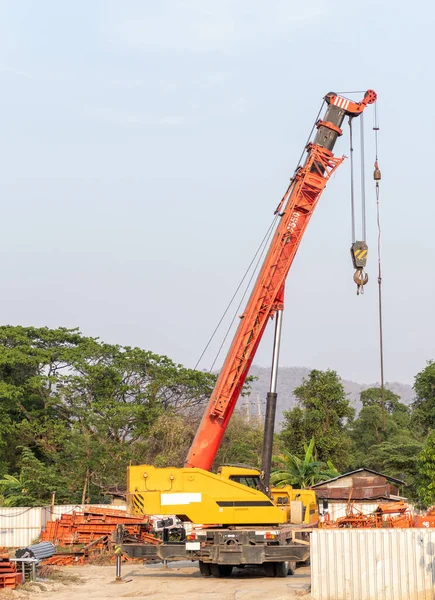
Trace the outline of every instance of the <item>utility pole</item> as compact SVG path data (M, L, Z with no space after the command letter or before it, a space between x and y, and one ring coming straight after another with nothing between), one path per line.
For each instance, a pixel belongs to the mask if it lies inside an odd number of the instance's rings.
M257 411L259 420L261 421L262 419L261 405L260 396L258 392L257 394Z
M248 424L250 421L250 409L249 405L250 403L248 399L247 399L245 405L246 413L246 417Z

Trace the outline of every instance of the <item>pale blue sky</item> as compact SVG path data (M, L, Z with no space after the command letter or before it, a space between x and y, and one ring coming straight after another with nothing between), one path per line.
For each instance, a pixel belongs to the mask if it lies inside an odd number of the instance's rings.
M434 356L435 238L433 231L435 209L432 185L434 6L430 1L349 3L339 0L301 2L253 0L117 1L4 0L0 2L0 68L2 233L0 237L3 280L1 323L78 327L109 342L141 346L193 366L272 218L272 214L291 176L325 92L374 88L379 93L381 192L382 201L386 379L407 382ZM345 378L371 383L379 378L374 194L371 178L373 158L372 113L366 112L369 281L365 296L356 298L350 258L349 161L340 167L321 199L288 279L281 364L335 369ZM255 363L268 366L271 354L270 333L261 345ZM348 153L347 134L336 145L337 154ZM212 351L200 366L207 367L212 359Z

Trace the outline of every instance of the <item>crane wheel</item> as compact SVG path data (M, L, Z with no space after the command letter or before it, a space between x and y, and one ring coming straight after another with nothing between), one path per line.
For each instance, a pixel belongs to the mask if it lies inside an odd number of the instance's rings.
M265 573L267 577L274 577L276 576L275 569L275 563L271 562L267 562L269 563L263 563L263 568Z
M210 577L212 573L211 572L211 565L202 561L199 561L199 568L201 576L206 577Z
M287 560L283 562L278 562L272 563L274 567L276 577L286 577L289 573L290 568L290 564Z
M295 574L296 568L296 561L289 561L288 564L288 575L292 576L293 575Z
M233 569L233 565L224 565L212 564L210 565L211 575L214 577L219 578L230 577Z

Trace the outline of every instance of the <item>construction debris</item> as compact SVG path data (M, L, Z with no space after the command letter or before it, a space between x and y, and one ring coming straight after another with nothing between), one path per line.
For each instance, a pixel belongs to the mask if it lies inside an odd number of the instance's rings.
M9 556L5 555L0 555L0 589L5 588L14 589L22 583L22 574L17 572L16 564L10 561Z
M42 561L43 565L68 566L75 564L85 564L85 552L73 552L69 553L65 552L60 552Z
M51 542L57 546L67 547L75 545L106 545L106 541L116 529L118 524L123 524L127 532L151 543L159 543L159 540L150 534L151 528L148 517L128 516L125 510L118 510L92 507L81 512L76 511L62 515L60 519L48 522L45 529L41 535L41 541Z
M122 524L127 534L143 542L156 545L162 541L151 533L152 525L148 517L131 516L127 514L125 510L90 507L86 510L63 514L60 518L47 523L45 529L41 535L41 540L45 543L49 542L58 548L57 552L43 560L43 565L65 566L75 564L83 564L89 561L94 561L98 557L109 561L113 550L113 536L118 525Z
M425 528L435 528L435 506L431 506L427 511L425 515L415 515L415 526Z
M332 521L325 519L319 523L319 528L404 528L419 527L415 523L415 518L411 509L405 501L398 502L384 503L379 505L373 513L366 514L355 507L354 503L348 503L345 516ZM435 523L435 515L434 517L434 525Z

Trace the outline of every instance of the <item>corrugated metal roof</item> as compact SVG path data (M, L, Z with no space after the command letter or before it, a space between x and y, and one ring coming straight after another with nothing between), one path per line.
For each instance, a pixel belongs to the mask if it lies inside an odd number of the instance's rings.
M339 488L324 488L316 489L316 494L319 500L325 499L334 500L347 500L350 498L353 500L388 500L399 501L406 500L406 497L397 496L389 493L389 485L383 486L360 488L345 487Z
M378 476L384 477L387 481L392 481L399 484L405 485L405 482L403 481L382 473L373 470L365 467L363 467L353 471L345 473L336 477L326 480L316 484L312 485L311 488L316 488L320 486L349 476L355 474L360 473L366 471Z

